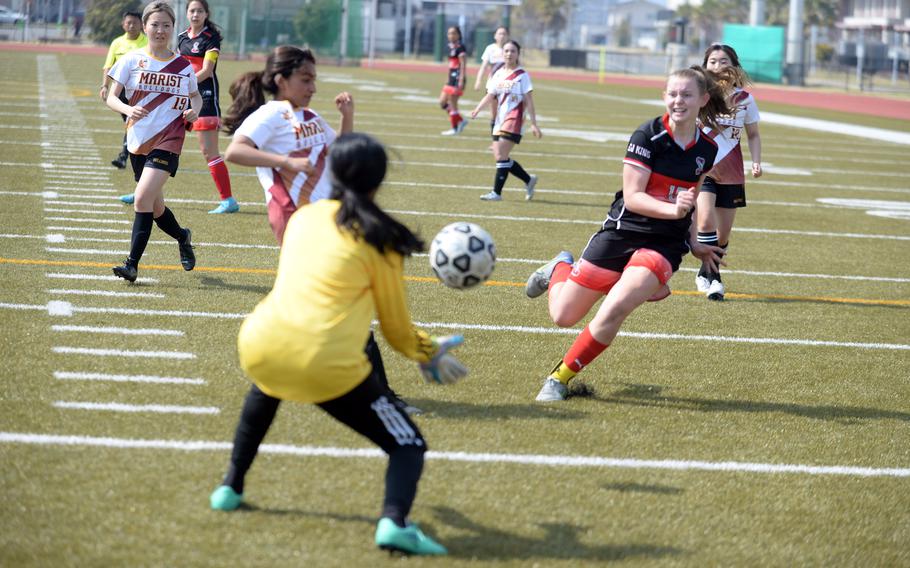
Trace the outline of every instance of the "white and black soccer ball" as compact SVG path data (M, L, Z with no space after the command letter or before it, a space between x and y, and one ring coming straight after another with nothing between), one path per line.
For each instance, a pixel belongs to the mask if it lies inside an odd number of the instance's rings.
M430 249L430 264L437 277L448 287L458 289L465 289L473 287L487 280L494 270L496 257L495 243L489 233L476 224L468 222L456 222L446 226L434 237Z

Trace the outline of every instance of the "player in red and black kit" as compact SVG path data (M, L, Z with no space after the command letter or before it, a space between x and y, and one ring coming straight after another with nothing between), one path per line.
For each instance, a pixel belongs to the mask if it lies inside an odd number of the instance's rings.
M715 268L722 260L723 249L699 243L692 227L692 214L703 179L714 163L718 149L716 143L698 130L697 119L708 125L716 125L718 116L728 111L723 92L699 66L671 73L664 94L667 113L641 125L630 138L623 166L623 184L601 229L591 237L578 262L574 264L571 252L564 251L529 277L525 293L532 298L549 291L548 303L550 318L560 327L575 326L601 298L603 303L563 358L551 371L537 397L538 402L564 401L568 394L568 382L606 349L616 336L623 321L642 303L662 299L671 294L667 283L688 251Z
M458 26L449 27L447 32L448 44L448 80L441 92L439 102L442 109L448 113L452 129L441 132L444 136L461 134L467 124L467 120L462 117L458 109L458 100L463 94L466 81L466 50L462 42L462 33Z
M209 18L210 12L207 0L191 0L187 6L187 18L190 23L190 27L178 35L178 52L192 64L203 100L203 108L199 119L191 128L199 134L200 146L221 199L220 205L209 212L214 214L233 213L239 210L239 205L232 195L230 176L219 150L218 135L221 123L221 113L219 103L219 86L216 70L222 39L219 29Z

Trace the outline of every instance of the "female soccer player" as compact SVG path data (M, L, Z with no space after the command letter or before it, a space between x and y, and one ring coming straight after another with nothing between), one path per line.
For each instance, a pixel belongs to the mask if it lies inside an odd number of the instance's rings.
M754 97L743 89L751 83L740 63L736 51L730 46L714 43L705 51L703 66L710 71L732 77L725 93L731 113L718 118L720 129L716 131L705 130L713 137L719 148L716 164L705 179L698 201L697 225L699 242L721 246L726 252L737 209L746 206L745 191L744 161L740 141L743 129L745 129L752 161L751 166L751 176L757 178L762 175L761 158L761 139L759 133L759 112ZM725 290L719 271L712 271L704 262L696 278L697 290L706 293L708 300L723 301Z
M591 237L578 263L573 266L572 254L565 250L529 276L526 288L527 296L534 298L549 290L548 306L551 319L560 327L574 326L603 297L603 303L561 361L551 371L537 397L537 401L558 401L566 399L568 382L608 347L631 312L646 301L663 299L670 294L667 284L687 250L715 269L724 251L718 247L699 243L690 230L692 212L703 179L714 163L718 146L698 129L697 120L714 127L718 116L727 111L723 93L702 68L696 66L670 74L663 97L667 113L641 125L631 136L624 161L622 189L618 192L602 228Z
M141 14L133 11L126 11L122 17L122 28L125 33L112 41L103 68L103 78L99 93L101 100L106 103L111 83L108 73L120 57L132 51L145 47L149 41L142 30ZM126 133L124 133L121 151L117 157L111 161L112 165L119 169L125 169L128 156ZM120 100L126 105L130 103L121 92ZM121 116L124 122L128 119L125 114Z
M219 29L210 19L210 10L207 0L191 0L187 5L187 16L190 26L178 36L178 51L193 65L203 102L200 118L193 124L192 129L198 133L201 150L208 166L221 200L220 204L208 213L215 214L233 213L239 211L239 206L232 194L230 176L224 161L219 152L218 134L221 124L221 114L219 102L219 81L216 73L222 38Z
M525 113L530 118L531 130L535 137L540 138L542 134L536 123L536 115L532 93L533 88L529 75L519 64L520 46L515 40L508 40L503 46L504 65L487 81L487 93L470 115L473 119L490 101L495 101L494 125L492 134L493 144L492 149L496 164L493 190L479 198L486 201L500 201L503 187L510 172L525 184L526 200L532 200L538 176L528 174L517 161L510 159L509 155L514 146L521 142Z
M441 133L447 136L460 134L468 123L458 111L458 100L463 95L466 79L466 50L462 43L462 34L459 26L453 26L447 30L448 48L448 79L440 94L439 102L442 109L448 113L452 128Z
M209 497L212 509L230 511L241 506L245 475L282 399L312 403L382 448L389 456L382 513L374 535L377 546L413 554L446 554L446 550L407 520L421 474L426 444L416 424L395 404L378 367L372 366L363 349L374 317L378 316L384 334L394 348L418 363L427 382L449 384L464 378L468 370L447 352L461 343L461 336L432 338L413 326L406 304L402 257L423 249L423 244L411 231L379 208L374 199L388 167L384 147L364 133L343 134L331 147L330 160L333 181L331 197L301 209L288 223L274 287L243 324L237 341L241 366L253 382L245 401L235 436L229 471L223 482Z
M129 255L122 266L113 267L114 274L131 282L137 279L138 265L149 239L153 220L161 230L178 241L181 265L188 271L193 269L196 261L191 242L191 230L180 226L170 209L164 203L163 187L167 179L176 175L187 124L197 119L202 100L198 92L196 77L189 62L168 48L174 30L175 14L167 2L156 0L146 5L142 15L142 22L149 42L146 48L129 53L118 60L108 74L113 82L106 101L111 110L127 115L127 141L131 164L137 184L135 191L135 215ZM121 103L119 96L125 89L130 104Z
M494 43L489 44L485 49L481 57L482 64L475 80L474 90L476 91L480 89L482 79L487 81L501 68L504 63L503 52L502 47L509 38L508 28L501 26L495 30L494 37ZM496 106L494 101L490 104L491 114L495 117L495 112ZM491 134L496 120L492 117L490 122Z
M224 155L229 162L257 168L258 177L265 193L271 227L280 245L289 218L299 206L328 197L332 187L324 173L329 146L335 139L336 133L321 116L308 107L316 89L316 63L312 51L291 46L278 46L267 58L265 70L245 73L235 80L230 89L233 102L224 120L225 130L234 136ZM354 103L349 93L343 92L335 97L335 105L341 115L340 133L353 131ZM266 103L265 92L275 98Z

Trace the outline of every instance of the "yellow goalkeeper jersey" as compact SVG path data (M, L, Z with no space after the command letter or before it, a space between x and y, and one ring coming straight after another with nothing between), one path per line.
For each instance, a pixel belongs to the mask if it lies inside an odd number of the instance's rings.
M123 35L116 38L111 43L103 68L108 69L112 68L118 59L127 53L144 47L148 45L148 38L144 33L140 33L138 37L134 40L130 40L125 32Z
M335 399L350 391L367 377L371 368L364 350L374 316L378 316L383 335L396 350L419 363L429 361L436 349L428 335L413 326L407 306L403 277L403 257L395 252L381 253L364 241L355 239L335 225L335 216L341 204L336 200L322 200L300 208L290 219L284 237L275 284L272 290L244 322L239 333L238 348L242 368L264 393L277 398L313 403Z

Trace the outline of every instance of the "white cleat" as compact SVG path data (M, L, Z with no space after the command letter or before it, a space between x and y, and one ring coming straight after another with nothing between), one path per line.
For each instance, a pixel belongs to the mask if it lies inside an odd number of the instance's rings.
M723 301L724 299L725 289L724 284L720 281L716 280L712 280L706 292L708 299L714 301Z
M526 192L525 199L529 201L533 199L534 195L534 191L538 180L538 176L531 174L529 182L526 185Z
M695 281L697 291L704 293L706 293L710 286L711 282L707 277L701 275L697 275Z
M480 196L480 199L486 201L501 201L502 199L501 195L494 192L493 190L488 193Z
M541 402L551 402L562 401L566 399L568 394L568 389L566 385L551 377L547 377L535 400Z
M570 265L575 261L570 251L562 251L550 261L533 272L529 277L526 284L526 295L530 298L535 298L541 295L547 291L553 271L558 263L564 262Z
M441 134L443 136L453 136L459 133L454 129L450 129L448 130L442 131Z

